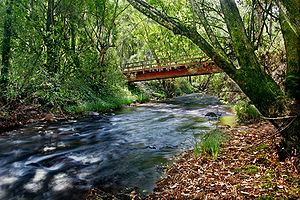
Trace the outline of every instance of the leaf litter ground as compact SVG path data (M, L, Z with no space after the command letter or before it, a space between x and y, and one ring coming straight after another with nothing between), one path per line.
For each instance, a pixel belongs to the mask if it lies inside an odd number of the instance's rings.
M156 199L160 200L171 199L265 199L300 199L299 185L300 181L299 172L299 160L296 156L287 159L281 163L276 153L276 147L281 138L274 127L269 122L260 122L250 125L224 129L224 133L228 139L223 145L222 149L217 158L212 158L208 155L203 155L196 157L192 151L186 151L181 154L171 168L167 170L166 176L157 182L157 186L152 193L147 196L142 196L136 195L134 191L127 195L126 199ZM88 195L87 199L120 199L113 195L104 197L92 189Z

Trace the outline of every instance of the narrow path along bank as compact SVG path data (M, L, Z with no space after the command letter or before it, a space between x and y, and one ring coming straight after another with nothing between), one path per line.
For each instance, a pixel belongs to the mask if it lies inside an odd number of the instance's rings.
M225 132L230 137L215 160L205 156L195 157L192 151L185 151L182 155L168 171L166 177L157 182L157 186L147 199L235 199L258 198L277 199L281 198L288 199L295 199L299 198L299 180L299 161L294 157L283 162L279 162L275 147L280 138L271 124L267 122L261 122L254 124L232 128L226 128Z

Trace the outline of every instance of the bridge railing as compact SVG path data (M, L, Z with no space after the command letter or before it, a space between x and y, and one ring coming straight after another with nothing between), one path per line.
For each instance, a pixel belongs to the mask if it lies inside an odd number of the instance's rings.
M182 66L186 66L198 64L200 63L207 64L207 62L211 62L208 57L205 57L199 54L195 54L191 55L184 55L177 57L160 58L156 60L147 60L136 62L122 64L121 67L123 71L123 73L128 73L141 72L154 70L159 71L171 68Z

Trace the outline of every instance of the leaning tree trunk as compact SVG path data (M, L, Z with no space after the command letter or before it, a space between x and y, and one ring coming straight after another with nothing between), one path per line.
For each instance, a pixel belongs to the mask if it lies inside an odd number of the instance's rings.
M190 28L157 10L141 0L127 0L131 5L141 12L161 25L167 28L177 34L185 36L188 38L194 43L235 81L246 95L247 95L255 106L259 109L263 116L271 118L284 117L288 112L285 96L279 85L264 71L257 58L254 52L254 49L247 36L240 14L234 0L220 0L223 14L224 13L226 24L230 33L231 38L234 49L239 65L237 67L232 63L228 57L219 51L207 42L194 28ZM294 117L293 121L286 126L285 130L291 137L283 133L283 135L290 145L290 149L294 148L299 149L298 136L297 128L299 127L299 119ZM270 121L278 127L283 123L273 120Z
M12 24L12 12L13 0L7 0L6 3L7 8L4 23L2 47L2 65L0 81L0 89L2 90L1 94L4 94L4 92L6 89L8 82L8 72L10 64L11 45L11 41L12 31L11 32Z
M292 29L298 36L299 38L300 34L300 1L298 0L279 0L279 5L283 15L286 19L288 24L292 27Z
M257 57L254 52L254 48L248 38L239 12L235 2L231 0L220 0L222 11L224 13L226 24L230 34L233 46L239 65L238 74L238 78L234 79L241 88L246 95L250 98L253 103L260 111L264 116L276 116L281 115L286 111L285 106L284 95L279 86L264 70L259 62Z
M247 38L246 33L235 2L231 0L220 0L222 9L235 51L241 68L241 72L249 76L255 78L252 82L247 82L247 86L252 87L251 91L255 93L246 93L244 89L243 90L249 97L257 108L261 111L264 116L268 116L270 107L266 106L267 101L265 96L273 96L274 99L279 99L273 103L283 106L281 110L276 111L270 120L274 125L278 127L284 139L283 139L280 151L279 151L281 158L284 158L291 153L293 149L299 149L299 120L298 113L296 108L299 106L297 102L294 103L294 107L291 109L287 109L288 102L284 100L284 94L272 78L266 74L258 61L258 59L254 53L254 50ZM295 73L299 75L299 46L297 38L295 38L295 34L286 28L286 37L289 37L286 43L287 47L288 63L288 71L295 74ZM298 90L296 87L289 90L294 92ZM281 118L282 115L290 115L287 117ZM259 85L264 85L263 87L259 87ZM264 104L264 106L260 105Z

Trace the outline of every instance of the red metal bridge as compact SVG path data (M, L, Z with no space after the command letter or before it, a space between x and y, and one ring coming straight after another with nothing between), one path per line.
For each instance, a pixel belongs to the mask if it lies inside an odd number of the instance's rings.
M126 75L128 82L133 82L150 80L171 78L178 77L199 75L206 74L223 72L213 61L211 61L208 57L204 57L198 54L192 55L185 55L177 57L162 58L155 60L146 60L137 62L121 64L121 68L124 74Z

